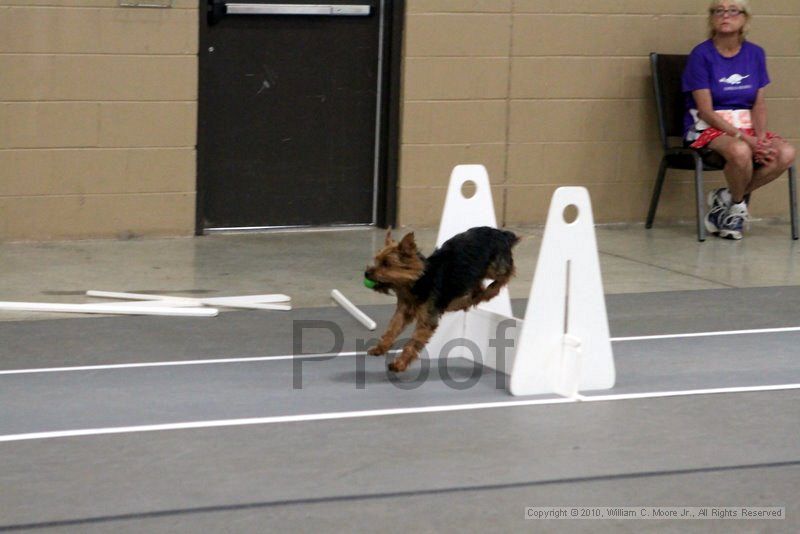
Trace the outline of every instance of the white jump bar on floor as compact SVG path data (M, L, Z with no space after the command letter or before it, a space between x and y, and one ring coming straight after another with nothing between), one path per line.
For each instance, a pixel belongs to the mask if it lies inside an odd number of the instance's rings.
M210 297L206 298L184 297L149 294L89 290L85 293L89 296L104 298L111 298L127 300L148 300L152 301L165 300L177 300L191 302L214 302L222 300L233 302L259 302L263 303L272 302L286 302L292 300L289 296L282 294L273 294L253 295L226 297Z
M579 399L565 398L538 399L438 406L325 413L207 421L197 421L180 423L115 427L0 435L0 443L22 441L146 432L231 427L351 419L372 417L437 413L484 409L594 402L703 395L795 390L800 389L800 384L775 385L675 391L630 394L586 396Z
M163 305L143 306L133 306L122 304L115 306L107 304L76 304L54 303L18 302L0 302L0 310L13 311L67 313L137 315L173 316L192 317L214 317L218 315L218 310L213 308L175 307L167 307Z
M331 293L332 299L343 308L361 324L371 331L376 329L377 326L375 321L358 308L337 289L333 289Z
M289 311L293 308L288 304L292 298L284 294L267 294L221 297L196 298L192 297L177 297L166 295L147 294L90 290L85 294L92 297L120 299L126 300L160 302L169 302L176 306L217 306L233 308L266 310ZM130 306L136 303L126 303L125 306Z

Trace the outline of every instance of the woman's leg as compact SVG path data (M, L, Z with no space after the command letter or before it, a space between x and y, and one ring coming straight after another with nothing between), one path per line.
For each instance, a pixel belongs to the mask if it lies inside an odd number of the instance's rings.
M709 142L708 147L720 153L726 159L726 164L723 170L733 202L738 203L742 201L753 179L753 156L752 151L747 143L727 135L723 135Z
M784 141L774 141L777 154L774 160L770 163L759 168L754 171L752 179L748 185L745 194L749 194L753 191L769 183L784 173L794 162L796 154L796 149L788 143Z

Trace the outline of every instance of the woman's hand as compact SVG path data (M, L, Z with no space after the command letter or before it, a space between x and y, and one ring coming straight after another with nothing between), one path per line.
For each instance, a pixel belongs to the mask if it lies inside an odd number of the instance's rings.
M750 147L754 154L758 149L760 141L757 137L749 135L741 130L740 132L740 139L746 143Z
M765 137L756 139L757 143L753 151L754 158L755 162L763 165L767 165L773 162L777 156L777 150L773 142Z
M767 165L773 162L777 156L777 150L771 140L767 139L765 135L757 136L752 136L740 131L740 139L746 143L751 149L753 154L753 158L756 163L763 165Z

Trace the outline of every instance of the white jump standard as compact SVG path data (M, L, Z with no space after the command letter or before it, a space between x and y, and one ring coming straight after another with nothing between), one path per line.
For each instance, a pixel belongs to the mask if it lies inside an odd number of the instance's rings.
M554 193L524 321L513 317L509 295L506 288L495 298L468 311L446 314L427 348L428 357L434 358L451 356L475 359L474 349L479 352L480 364L510 375L509 389L513 395L555 394L580 400L579 391L610 389L614 387L615 375L589 192L583 187L560 187ZM482 165L458 165L452 172L437 241L437 246L456 234L475 226L497 226L487 170ZM505 333L513 339L513 354L508 357L497 349L506 350L490 341L505 323ZM578 207L578 217L570 223L564 220L564 211L571 206ZM475 195L464 198L462 187L471 181L476 187ZM449 351L442 351L454 338L466 341Z

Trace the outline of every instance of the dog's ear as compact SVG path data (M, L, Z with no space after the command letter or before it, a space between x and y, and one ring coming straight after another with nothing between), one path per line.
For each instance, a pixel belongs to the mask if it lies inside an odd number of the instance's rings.
M412 255L416 254L417 250L414 234L413 232L406 234L400 242L399 247L400 253L408 255Z
M385 246L389 246L393 244L395 242L392 238L392 229L390 226L387 230L385 237Z

